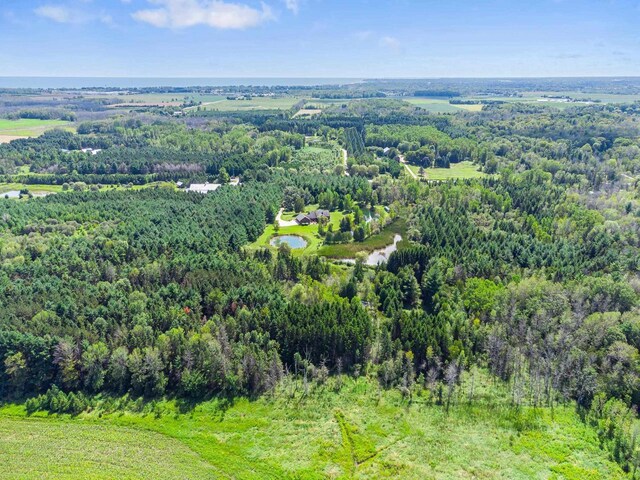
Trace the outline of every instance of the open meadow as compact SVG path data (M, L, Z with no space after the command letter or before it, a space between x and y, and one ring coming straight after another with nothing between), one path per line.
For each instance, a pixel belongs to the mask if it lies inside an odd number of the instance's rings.
M536 478L566 480L626 478L620 468L600 451L595 432L584 425L570 407L514 409L504 405L506 394L484 383L476 385L473 404L467 402L469 383L465 383L456 394L456 404L449 409L437 405L426 390L409 402L398 390L382 391L373 379L331 378L327 384L312 384L307 395L302 381L285 381L273 394L254 400L238 398L233 401L212 400L181 413L183 407L168 401L148 403L141 411L111 410L108 402L78 416L36 414L26 418L23 407L8 405L0 410L0 459L6 479L48 478L95 479L119 478L134 479L154 478L315 479L377 479L382 478L465 479L484 478L512 480Z
M483 178L488 176L487 174L479 170L479 166L469 161L465 161L457 163L452 163L449 168L428 168L424 169L424 175L420 175L420 167L407 164L408 168L416 175L420 178L424 178L428 180L440 180L463 179Z

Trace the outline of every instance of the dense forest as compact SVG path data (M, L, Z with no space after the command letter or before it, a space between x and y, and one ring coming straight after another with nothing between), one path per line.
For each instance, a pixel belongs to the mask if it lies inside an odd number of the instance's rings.
M446 408L466 372L480 368L509 388L512 405L550 406L572 402L585 422L596 427L602 445L632 476L640 462L633 425L640 399L640 171L640 104L592 105L562 109L519 103L490 103L480 111L437 116L397 99L367 99L345 105L331 105L312 118L267 113L191 114L182 118L142 115L77 122L77 132L58 130L0 145L0 170L4 183L66 185L63 192L43 198L0 199L0 397L26 402L27 410L78 413L90 407L96 394L154 399L165 396L197 401L213 397L258 396L273 390L286 375L312 382L343 374L375 378L383 389L399 389L408 401L426 389ZM345 264L323 256L301 254L288 246L249 248L276 220L279 209L301 211L312 206L343 214L339 232L321 233L318 242L348 244L372 235L363 213L380 208L406 224L403 241L384 263L369 266L361 254ZM463 162L472 164L483 177L430 181L431 169L448 169ZM224 184L208 195L193 194L175 185L209 181ZM416 96L459 96L455 91L418 89ZM41 118L42 112L23 110L19 118ZM413 178L410 167L418 167L427 175ZM313 97L330 98L331 92L314 91ZM97 188L68 188L77 182ZM239 177L239 185L228 185L230 176Z

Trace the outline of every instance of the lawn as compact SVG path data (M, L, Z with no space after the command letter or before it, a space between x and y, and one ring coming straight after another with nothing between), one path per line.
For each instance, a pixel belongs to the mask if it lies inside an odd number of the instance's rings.
M280 227L277 234L273 225L267 225L262 235L254 242L246 247L250 250L254 250L260 248L268 248L275 251L277 248L270 245L271 239L276 236L289 235L295 235L304 238L307 243L306 247L302 249L293 249L292 252L296 255L310 255L317 254L324 241L318 233L318 224L312 224L307 226L297 225L289 227ZM342 212L331 212L330 223L332 223L336 232L339 228L339 224L344 215ZM282 216L282 220L292 220L297 215L293 212L284 212ZM317 204L306 207L305 211L310 211L318 208Z
M6 478L47 478L44 472L50 472L50 478L112 478L359 479L399 478L450 479L624 479L624 473L599 449L595 431L583 425L571 407L511 409L507 404L508 393L497 389L480 373L476 375L473 405L468 404L469 378L454 396L456 401L447 414L443 406L434 405L428 392L417 393L410 404L397 389L382 391L374 379L331 378L326 385L312 384L307 395L301 381L285 380L274 393L252 400L240 398L230 403L213 399L183 413L175 402L163 401L149 405L140 413L99 407L77 417L37 414L38 419L26 418L23 407L11 405L0 408L0 463Z
M21 119L15 120L0 119L0 136L15 137L23 137L36 136L40 135L46 131L55 128L69 126L70 122L55 120Z
M486 173L479 171L479 166L469 161L464 161L456 164L451 164L450 168L429 168L425 169L425 175L420 178L425 178L429 180L469 179L488 177ZM419 172L420 167L413 165L407 165L416 175L420 176Z

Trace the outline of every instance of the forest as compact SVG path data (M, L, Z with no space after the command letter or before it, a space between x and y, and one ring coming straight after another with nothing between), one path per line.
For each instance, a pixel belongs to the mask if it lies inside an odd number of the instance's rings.
M60 128L0 145L0 182L29 191L35 185L59 186L62 191L39 198L0 198L0 399L23 405L29 415L41 412L76 415L96 409L105 398L125 398L150 403L168 399L192 402L246 398L257 402L295 380L308 387L343 378L372 381L383 391L396 391L408 406L424 398L446 411L463 402L474 403L474 386L463 401L459 391L477 376L505 390L509 410L571 408L628 478L636 478L640 457L637 441L640 374L640 103L601 103L563 108L512 102L488 102L481 110L437 115L397 98L378 98L368 84L347 97L333 90L311 92L312 98L342 98L346 104L329 104L309 119L290 112L189 112L179 117L135 111L92 120L69 104L52 113L22 106L14 118L61 118L74 122L74 131ZM402 240L384 262L370 265L363 253L346 262L328 256L304 254L287 245L251 247L268 227L285 232L279 215L321 209L340 213L339 224L317 224L318 243L342 245L378 238L393 221L403 221ZM397 87L413 90L416 97L459 97L475 87L470 83L438 86L434 91L399 80ZM483 177L430 180L430 172L468 161ZM205 195L186 191L189 184L220 183L221 187ZM598 93L600 82L585 85Z

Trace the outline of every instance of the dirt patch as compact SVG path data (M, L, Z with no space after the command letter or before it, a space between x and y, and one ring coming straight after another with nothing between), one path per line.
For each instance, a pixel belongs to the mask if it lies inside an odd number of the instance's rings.
M8 143L14 140L25 138L29 138L24 136L3 135L1 135L0 133L0 144L4 143Z

